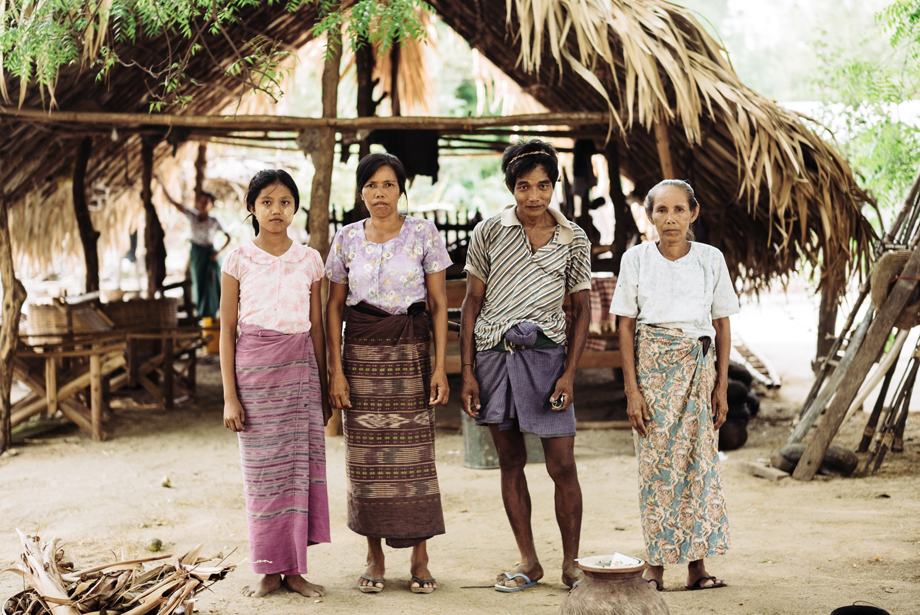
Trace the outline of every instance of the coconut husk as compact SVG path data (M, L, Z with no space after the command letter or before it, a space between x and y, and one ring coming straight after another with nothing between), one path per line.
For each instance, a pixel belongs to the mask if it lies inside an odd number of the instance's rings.
M912 253L908 250L900 250L885 253L877 263L870 280L870 296L871 302L876 311L881 310L894 284L904 268ZM893 325L900 330L908 330L920 324L920 286L917 287L911 298Z

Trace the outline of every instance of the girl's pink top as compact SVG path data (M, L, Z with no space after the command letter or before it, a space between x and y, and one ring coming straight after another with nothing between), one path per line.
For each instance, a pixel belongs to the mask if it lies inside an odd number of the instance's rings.
M435 224L428 220L406 216L399 233L393 240L380 244L368 241L365 235L364 220L344 226L335 234L326 263L326 275L332 282L348 285L347 306L364 302L393 314L405 314L413 303L427 301L426 275L445 271L452 264L445 246Z
M324 276L323 263L318 251L295 242L283 255L276 257L257 247L252 240L231 251L223 261L222 271L239 281L239 324L249 324L287 334L310 332L311 326L310 315L311 285Z

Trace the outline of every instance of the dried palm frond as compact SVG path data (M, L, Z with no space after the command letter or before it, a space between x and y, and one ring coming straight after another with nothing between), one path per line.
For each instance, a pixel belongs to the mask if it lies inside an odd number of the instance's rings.
M127 615L141 615L154 612L158 615L192 615L196 593L225 577L236 565L202 566L210 560L199 556L202 544L169 563L157 565L150 569L145 569L144 564L169 559L169 554L110 563L75 571L72 563L64 561L64 553L54 539L43 541L36 537L28 536L17 530L23 549L23 555L17 568L7 570L23 576L29 587L8 599L0 608L0 615L80 615L84 613L118 612Z

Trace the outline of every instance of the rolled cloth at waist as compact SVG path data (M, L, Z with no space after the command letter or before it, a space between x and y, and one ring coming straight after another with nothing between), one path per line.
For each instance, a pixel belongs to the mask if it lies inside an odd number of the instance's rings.
M493 350L477 352L475 372L480 388L480 413L476 420L477 425L497 424L502 431L518 428L522 432L535 434L541 437L562 437L575 435L574 405L570 403L565 409L557 411L552 409L549 399L555 390L556 383L564 372L567 349L550 341L552 346L544 347L538 343L545 336L539 326L532 323L521 323L508 330L504 337L514 346L501 348L499 343ZM533 341L521 349L514 340Z
M363 302L351 307L346 321L343 366L349 384L352 407L343 410L346 457L348 527L360 535L385 539L389 546L397 548L411 547L445 531L434 457L434 412L428 403L431 377L430 334L424 303L413 304L406 314L394 315Z

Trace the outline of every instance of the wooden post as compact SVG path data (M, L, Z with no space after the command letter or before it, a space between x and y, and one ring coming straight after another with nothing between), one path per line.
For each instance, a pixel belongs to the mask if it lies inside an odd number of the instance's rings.
M639 231L629 205L623 192L620 174L620 162L617 142L613 137L605 147L605 157L607 161L610 197L613 203L615 218L615 228L613 252L613 273L618 275L621 259L626 250L630 238L639 235Z
M49 357L45 359L45 385L47 412L50 416L54 414L58 411L57 369L57 360L53 357Z
M145 233L146 263L148 281L147 296L152 299L158 291L162 291L166 273L166 265L165 234L161 225L156 211L152 203L152 193L153 151L156 143L151 137L143 137L141 150L143 166L142 179L142 199L146 218Z
M163 358L163 370L162 389L164 401L164 409L169 410L174 409L174 401L175 397L174 390L174 372L173 368L174 362L174 338L168 336L162 340Z
M829 446L837 432L851 404L870 369L875 362L887 339L896 320L900 315L917 285L917 278L920 273L920 248L913 246L913 252L900 277L892 289L885 303L872 323L856 356L825 414L824 420L796 466L792 477L801 480L811 480L817 472Z
M205 176L205 172L207 165L207 143L204 142L199 143L195 167L196 176L195 179L195 196L196 200L204 190L203 183Z
M329 215L331 184L335 149L335 128L327 126L319 129L319 145L313 160L315 171L312 184L309 219L310 246L319 251L324 261L328 253L329 245ZM336 117L337 101L337 92L339 81L339 70L342 53L342 41L328 40L329 52L324 65L322 80L322 96L323 118Z
M85 180L89 158L91 154L93 142L91 137L86 137L81 140L78 149L73 174L72 186L73 204L79 233L83 247L86 272L85 293L99 291L99 263L97 246L99 234L94 228L86 200L86 191Z
M818 318L818 326L816 350L816 357L813 363L813 371L817 372L823 363L823 359L831 350L836 340L836 323L838 311L840 289L844 287L842 268L835 279L826 279L822 289ZM825 263L828 257L825 253Z
M678 179L675 177L668 132L668 125L664 119L657 119L654 124L656 145L658 150L663 179Z
M90 402L92 433L92 440L100 441L104 439L102 427L102 410L103 406L101 364L100 354L94 351L90 356L89 360L90 364L90 376L91 386Z
M401 116L401 107L398 89L399 69L401 50L399 42L394 40L390 55L391 67L390 91L391 109L391 115L395 117Z
M335 150L335 128L327 126L319 129L319 146L313 158L315 169L312 186L309 219L310 246L317 250L325 261L329 248L329 218L331 183ZM324 118L332 118L336 116L340 65L342 54L342 42L327 38L328 56L325 60L322 79L322 109ZM326 426L326 435L340 435L342 431L341 411L337 411Z
M0 454L11 446L11 392L13 373L13 361L19 338L19 324L21 309L27 295L26 291L20 280L15 277L15 272L9 226L7 205L4 195L0 192L0 279L3 291L2 314L0 322Z
M370 117L375 115L377 105L373 97L373 91L377 81L373 79L373 71L375 64L375 56L370 42L365 38L359 41L360 46L355 52L357 83L357 100L356 109L358 117ZM368 217L369 213L362 199L356 197L351 216L351 221L357 221ZM359 142L359 161L370 153L370 144L366 134Z

